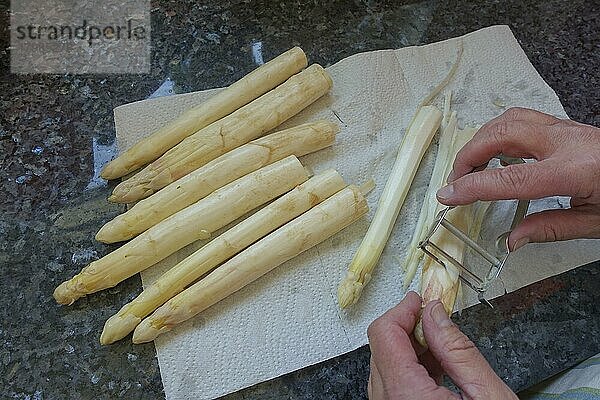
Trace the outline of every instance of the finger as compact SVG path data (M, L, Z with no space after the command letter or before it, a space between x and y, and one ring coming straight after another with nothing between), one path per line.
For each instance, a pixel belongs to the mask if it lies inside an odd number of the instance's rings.
M420 315L422 301L420 296L415 291L409 291L401 302L386 312L380 317L376 321L384 322L395 325L407 332L412 332L413 327Z
M549 210L529 215L513 230L509 237L509 246L513 251L531 242L548 242L584 238L600 238L600 214L586 211L592 207L579 206L574 208L562 210Z
M374 321L369 327L367 331L373 362L376 366L380 376L385 393L401 393L406 399L419 398L426 398L431 394L437 394L441 390L430 376L424 366L420 364L408 334L414 329L421 307L420 297L416 293L412 292L407 295L403 301Z
M443 378L444 372L438 360L433 356L429 350L423 353L418 357L421 363L427 370L432 379L437 383L435 384L441 385Z
M473 171L476 167L487 164L491 159L501 154L512 157L543 159L554 150L548 126L526 121L514 121L502 119L485 124L465 146L458 152L453 165L453 169L449 177L449 181L453 181Z
M419 296L413 292L409 292L405 298L396 306L385 313L370 324L367 331L373 360L380 368L383 375L391 375L395 374L397 369L409 368L418 364L418 360L410 339L409 334L413 330L419 315L421 306L421 301Z
M562 121L561 119L551 115L535 110L527 108L517 107L512 107L507 110L501 115L496 119L503 119L511 121L526 121L528 122L546 125L552 125Z
M461 390L469 397L494 400L498 399L517 399L514 394L495 373L475 346L450 320L441 302L435 301L429 303L425 308L423 314L423 325L425 337L431 352L439 361L442 368L452 379Z
M474 139L478 139L483 132L489 132L490 129L498 129L496 128L491 128L498 123L520 121L532 124L536 124L550 126L565 121L551 115L539 111L526 108L516 107L512 107L499 116L491 120L482 127ZM452 178L450 182L458 177L451 173Z
M376 365L371 356L370 363L370 374L367 389L369 399L371 400L384 399L383 392L383 383L382 381Z
M537 199L554 195L573 195L579 190L576 186L578 181L574 171L563 168L557 163L547 160L545 161L524 164L510 165L504 168L495 168L469 174L458 179L437 191L437 197L440 202L447 205L463 205L472 203L478 200L491 201L509 199Z

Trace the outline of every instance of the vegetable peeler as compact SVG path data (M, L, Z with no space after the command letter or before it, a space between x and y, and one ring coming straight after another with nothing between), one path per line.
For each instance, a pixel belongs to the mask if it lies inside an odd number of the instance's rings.
M529 200L519 200L509 230L498 237L495 242L495 252L500 255L499 257L487 250L464 232L452 224L446 217L453 207L447 207L441 210L436 217L428 233L418 246L421 250L439 264L446 268L446 261L458 268L460 280L477 293L480 302L492 308L491 304L485 297L485 293L493 281L498 278L511 252L508 245L508 238L511 231L525 218L529 205ZM489 270L484 278L480 277L469 268L465 263L461 263L433 242L431 240L436 230L444 228L491 264ZM501 156L498 157L503 165L524 163L524 159ZM433 253L432 248L436 251L437 255Z

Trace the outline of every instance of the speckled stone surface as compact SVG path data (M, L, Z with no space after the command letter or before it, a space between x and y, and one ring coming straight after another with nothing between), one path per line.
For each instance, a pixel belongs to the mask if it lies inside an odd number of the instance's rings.
M132 346L128 340L103 348L97 342L104 321L141 290L137 276L107 291L90 296L69 307L57 306L51 296L54 287L86 264L114 249L93 241L95 230L124 209L105 200L112 187L97 178L98 168L115 153L113 107L155 95L206 89L231 83L255 66L251 47L259 41L265 61L293 45L300 45L312 61L328 65L356 52L426 43L460 35L481 27L499 23L509 24L536 68L558 94L571 118L600 126L600 47L600 19L598 2L526 1L443 2L353 1L157 1L152 3L152 67L150 75L63 76L51 75L20 76L9 74L9 8L7 0L0 2L0 398L31 399L95 399L113 398L144 399L164 397L153 345ZM464 313L457 321L470 334L500 374L516 389L527 387L599 350L598 263L532 288L519 300L482 315L477 307ZM365 397L369 353L366 347L337 358L232 395L228 399L281 398L353 399ZM524 339L528 332L536 332L534 338Z

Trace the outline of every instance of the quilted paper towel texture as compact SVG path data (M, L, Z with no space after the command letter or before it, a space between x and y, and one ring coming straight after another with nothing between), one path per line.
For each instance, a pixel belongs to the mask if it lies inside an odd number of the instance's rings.
M396 155L397 147L418 103L446 74L456 58L458 46L462 43L464 51L457 73L448 88L454 91L453 109L457 110L461 126L481 124L501 113L504 107L517 106L531 107L562 117L566 115L557 97L532 66L507 26L494 26L461 37L424 46L364 53L349 57L327 68L334 81L332 92L277 129L321 118L340 122L342 129L333 147L302 157L302 162L316 172L335 167L348 182L361 183L373 177L377 187L367 196L371 211L367 217L272 272L156 340L156 346L165 393L168 400L193 398L200 399L214 398L350 351L367 343L366 328L371 321L398 302L406 294L402 287L403 274L399 266L413 231L434 160L435 145L425 156L380 262L359 303L348 311L339 311L336 298L337 287L367 228ZM600 258L600 245L582 240L567 243L529 246L515 255L503 276L504 287L510 291L593 260ZM119 149L124 150L188 108L203 101L219 89L135 102L114 109ZM198 241L142 273L142 283L146 286L202 244ZM531 208L555 208L560 205L556 198L534 203ZM467 293L467 305L476 303L476 297ZM417 281L410 288L418 288Z

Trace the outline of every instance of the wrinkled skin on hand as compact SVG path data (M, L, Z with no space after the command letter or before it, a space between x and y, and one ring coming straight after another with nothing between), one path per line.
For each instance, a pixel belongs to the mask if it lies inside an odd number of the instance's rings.
M513 108L483 126L476 134L458 153L446 186L438 191L438 200L445 205L465 205L478 200L491 201L509 199L536 199L556 195L571 197L571 208L562 210L549 210L529 215L509 236L509 246L514 250L530 242L543 242L581 238L600 238L600 129L595 127L568 120L564 120L534 110ZM535 162L492 169L485 169L491 159L500 154L511 157L532 158Z
M495 373L474 345L451 321L439 301L430 302L423 310L423 326L425 337L429 346L428 351L419 345L412 334L421 311L421 298L414 292L409 292L403 301L373 322L368 329L369 344L371 349L370 375L368 389L369 399L374 400L435 400L460 399L460 396L439 385L444 373L451 377L461 391L463 399L484 400L496 400L517 399L517 397Z

